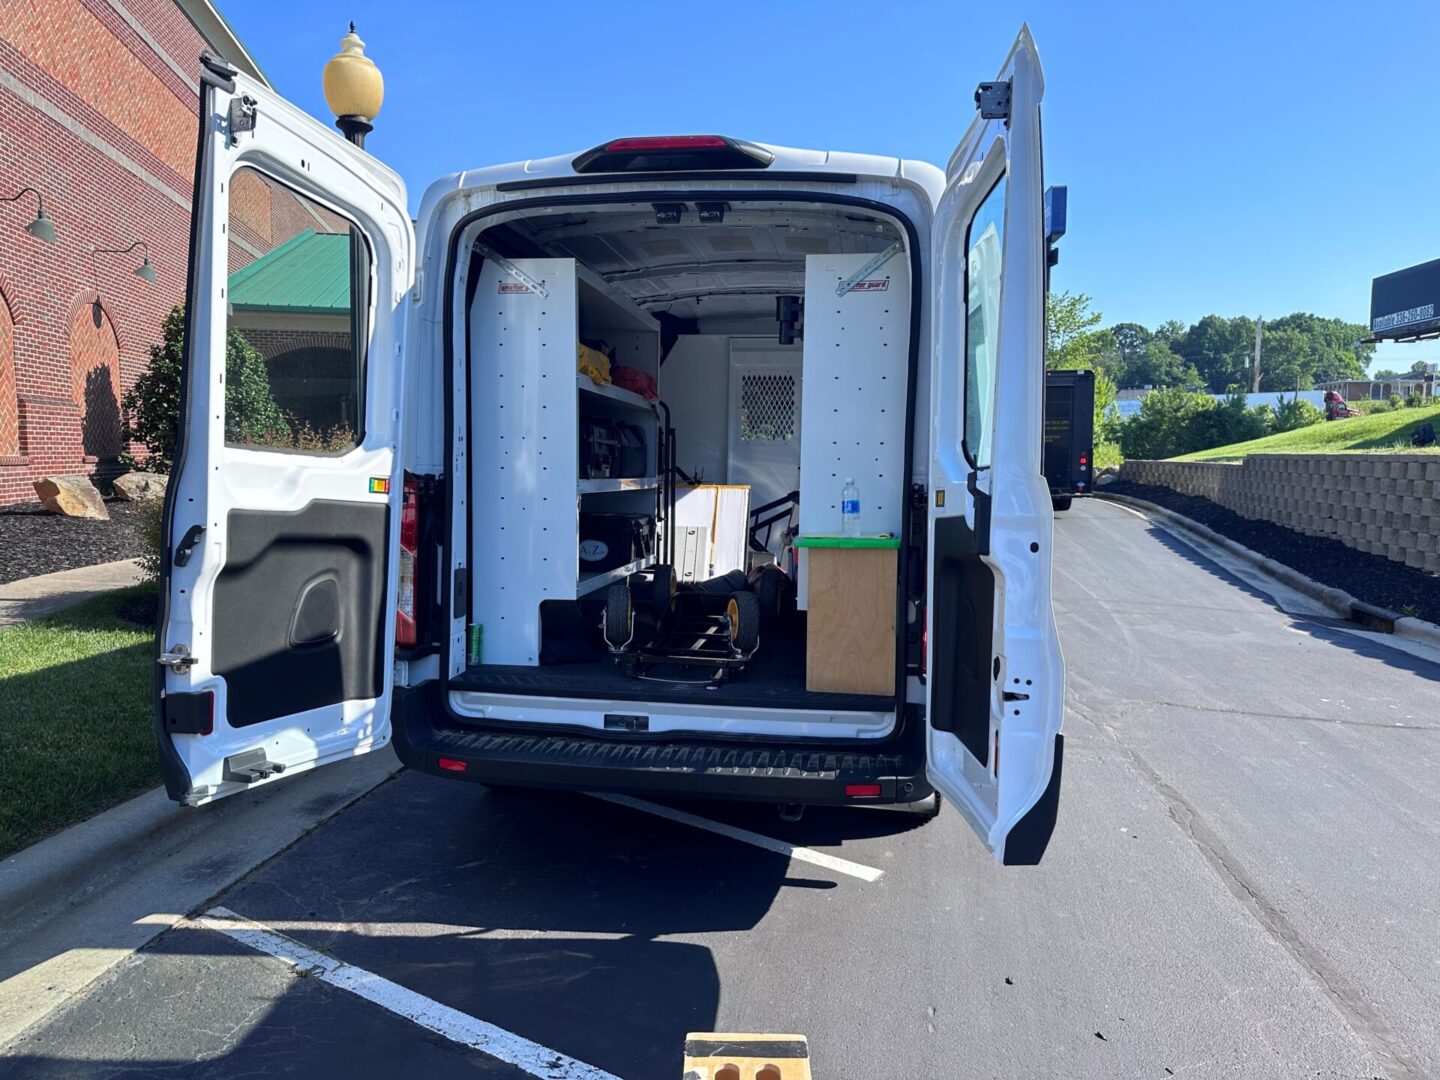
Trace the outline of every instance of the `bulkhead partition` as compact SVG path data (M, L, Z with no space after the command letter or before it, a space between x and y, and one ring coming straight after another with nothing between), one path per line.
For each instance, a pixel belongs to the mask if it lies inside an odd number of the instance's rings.
M854 278L874 257L866 254L811 255L806 260L803 352L800 527L801 535L839 534L842 528L840 498L847 477L853 479L859 492L862 534L901 536L909 480L904 474L911 315L911 286L908 260L899 250L887 261L869 271L860 281ZM803 555L800 564L799 598L802 608L807 603ZM849 283L842 295L836 290Z
M610 292L601 280L571 259L484 260L470 313L469 375L471 622L482 627L484 664L537 666L540 662L542 602L576 600L641 567L637 562L602 574L585 572L578 557L581 509L653 513L658 483L655 466L658 423L654 406L640 395L613 385L598 385L576 369L581 337L601 337L616 351L616 360L654 375L658 366L658 324ZM647 465L641 478L579 478L581 415L622 417L645 433Z

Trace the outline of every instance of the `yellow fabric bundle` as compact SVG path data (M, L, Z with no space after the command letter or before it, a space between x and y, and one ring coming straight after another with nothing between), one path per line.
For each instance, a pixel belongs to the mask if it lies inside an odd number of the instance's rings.
M610 361L604 354L597 350L581 343L578 347L578 368L580 372L590 377L592 381L599 385L610 385L612 381L610 369Z

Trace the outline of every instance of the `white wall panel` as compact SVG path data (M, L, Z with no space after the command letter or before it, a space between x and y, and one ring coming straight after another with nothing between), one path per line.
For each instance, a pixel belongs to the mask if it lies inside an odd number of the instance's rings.
M548 289L547 298L531 291L489 260L483 267L471 315L472 518L471 575L473 621L484 626L484 663L538 665L540 644L539 604L545 599L573 599L576 592L578 512L576 495L577 427L576 362L578 324L575 264L570 259L519 259L514 264Z

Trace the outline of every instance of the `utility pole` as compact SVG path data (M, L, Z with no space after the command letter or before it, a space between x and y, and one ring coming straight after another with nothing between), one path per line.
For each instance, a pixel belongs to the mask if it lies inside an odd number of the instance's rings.
M1256 327L1252 375L1252 393L1258 393L1260 389L1261 373L1261 349L1263 325L1263 318L1257 318Z

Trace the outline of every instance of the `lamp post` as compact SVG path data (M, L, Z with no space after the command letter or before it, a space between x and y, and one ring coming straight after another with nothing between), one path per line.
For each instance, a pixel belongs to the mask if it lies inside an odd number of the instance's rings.
M327 104L336 116L336 126L350 142L363 149L366 135L373 129L373 121L380 110L384 94L383 78L379 69L364 53L364 42L357 36L353 20L348 33L341 39L339 52L328 61L323 71L322 84Z
M24 187L13 196L0 198L0 202L15 202L27 194L35 194L37 198L38 209L36 219L26 226L25 231L38 239L52 245L57 242L56 233L53 222L45 211L43 203L43 196L35 189L31 187Z

